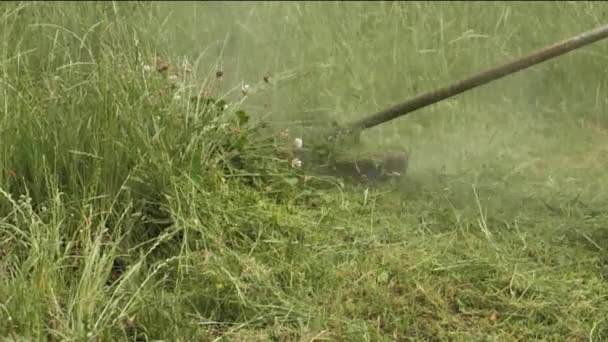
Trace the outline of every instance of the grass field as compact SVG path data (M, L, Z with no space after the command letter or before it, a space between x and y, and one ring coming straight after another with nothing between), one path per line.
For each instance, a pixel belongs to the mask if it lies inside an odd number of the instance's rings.
M90 2L2 2L0 9L0 330L1 341L488 341L606 341L608 332L608 40L597 43L366 131L356 152L380 154L389 149L404 148L412 153L408 173L401 179L374 186L347 183L309 173L306 159L302 168L292 168L285 152L294 137L302 137L305 148L316 141L311 132L333 120L347 123L411 97L608 22L607 2L251 2ZM190 98L202 94L228 103L224 110ZM290 136L276 139L287 127Z

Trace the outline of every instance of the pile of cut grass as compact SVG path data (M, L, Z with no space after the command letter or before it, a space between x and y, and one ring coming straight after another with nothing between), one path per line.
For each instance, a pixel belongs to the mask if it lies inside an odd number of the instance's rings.
M593 18L602 5L480 4L332 4L310 3L219 4L105 3L4 3L0 5L0 270L0 336L7 340L332 340L525 340L536 339L603 340L608 338L606 230L606 161L605 103L598 96L577 102L561 101L568 94L587 94L606 85L597 69L603 59L591 51L561 61L570 67L557 74L541 68L534 72L556 84L555 89L538 89L533 76L525 87L505 89L501 102L493 96L498 86L429 109L427 113L450 112L433 119L414 117L404 125L395 122L366 136L374 149L405 142L398 133L408 133L413 150L411 171L404 179L380 186L340 185L339 180L314 177L291 165L290 140L305 130L290 119L317 119L327 106L351 120L359 113L402 98L404 89L433 86L499 58L492 51L516 55L516 46L535 47L565 33L567 25L551 26L546 37L524 38L521 33L547 19L573 24ZM292 135L284 136L265 124L269 118L287 120ZM217 50L241 69L236 71L199 51ZM238 19L226 42L217 43L232 14ZM237 81L241 77L261 80L249 90ZM539 102L534 106L527 102L536 93ZM207 19L205 29L198 29L201 17ZM253 49L264 42L273 49ZM304 138L306 148L317 142ZM267 69L278 71L267 79Z

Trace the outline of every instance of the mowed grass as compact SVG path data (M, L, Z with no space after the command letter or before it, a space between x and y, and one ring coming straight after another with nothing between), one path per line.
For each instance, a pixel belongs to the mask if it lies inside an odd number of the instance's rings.
M608 160L608 42L600 42L364 132L356 152L382 154L386 149L405 148L411 152L410 168L404 178L372 187L309 174L305 159L303 169L293 168L285 152L294 137L302 137L306 148L317 135L306 135L333 120L346 123L410 97L608 22L608 5L598 2L353 2L249 3L7 2L0 5L0 334L5 341L248 341L541 340L600 341L608 339L608 175L605 171ZM201 92L230 104L223 112L189 98ZM167 71L157 72L164 62L172 65Z

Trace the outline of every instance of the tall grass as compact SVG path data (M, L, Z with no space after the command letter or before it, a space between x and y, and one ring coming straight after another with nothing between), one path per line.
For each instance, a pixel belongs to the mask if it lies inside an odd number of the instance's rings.
M299 340L510 339L603 340L608 333L606 297L606 174L606 66L607 46L601 42L363 133L366 150L377 152L394 145L412 150L412 164L407 179L384 187L340 186L312 187L313 177L292 166L288 150L294 137L308 132L302 122L313 121L313 132L333 119L345 123L418 93L595 27L607 19L604 3L359 2L243 3L7 2L0 5L0 323L0 335L11 340ZM315 138L304 136L305 147Z

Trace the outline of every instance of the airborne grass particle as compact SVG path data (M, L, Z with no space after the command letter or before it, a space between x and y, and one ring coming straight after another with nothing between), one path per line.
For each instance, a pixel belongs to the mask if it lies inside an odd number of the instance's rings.
M3 3L0 7L0 240L0 335L16 340L171 340L285 341L504 340L608 340L608 326L607 197L608 102L601 95L608 86L604 73L608 44L600 44L422 111L365 133L361 150L349 151L355 156L408 148L414 157L405 177L379 186L343 183L341 178L306 174L309 162L290 153L306 140L305 151L319 143L316 123L351 122L363 114L457 78L540 45L589 28L587 24L606 19L606 2L497 2L486 4L471 2L385 2L135 3ZM184 60L191 63L179 95L192 100L175 102L168 74L181 75ZM263 90L242 97L240 80L260 80ZM150 66L161 73L141 73L142 64L164 55ZM302 167L292 167L293 158L304 161Z

